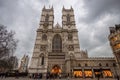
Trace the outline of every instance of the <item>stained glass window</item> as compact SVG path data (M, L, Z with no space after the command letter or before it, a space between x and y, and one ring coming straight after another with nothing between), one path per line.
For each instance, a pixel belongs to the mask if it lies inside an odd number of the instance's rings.
M52 51L55 52L62 52L62 40L60 35L58 34L56 34L53 39L52 46Z

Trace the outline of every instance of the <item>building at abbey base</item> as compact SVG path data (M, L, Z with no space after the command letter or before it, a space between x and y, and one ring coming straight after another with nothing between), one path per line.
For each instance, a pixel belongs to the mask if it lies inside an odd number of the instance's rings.
M40 22L39 27L37 30L37 34L36 39L34 46L33 54L31 60L29 68L29 74L33 75L37 73L40 73L43 77L48 76L47 74L51 75L64 77L68 76L74 78L85 78L89 80L89 78L94 78L92 79L99 77L104 79L102 80L115 80L116 77L119 76L119 67L117 67L116 59L113 57L88 57L88 55L87 51L80 50L79 40L78 35L78 31L76 27L77 26L75 23L74 11L72 7L69 9L62 8L62 25L58 25L60 24L58 22L55 26L54 23L54 11L53 7L46 9L45 6L42 10Z

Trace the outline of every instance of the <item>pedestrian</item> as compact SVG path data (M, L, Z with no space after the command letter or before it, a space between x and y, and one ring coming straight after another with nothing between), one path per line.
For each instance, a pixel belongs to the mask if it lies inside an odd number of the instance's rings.
M67 80L69 80L69 76L68 75Z

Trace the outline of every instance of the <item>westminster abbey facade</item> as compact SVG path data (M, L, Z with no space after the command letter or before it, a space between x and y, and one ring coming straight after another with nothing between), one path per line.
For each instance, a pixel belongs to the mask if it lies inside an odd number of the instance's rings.
M118 68L116 65L116 62L114 58L107 57L99 58L101 57L89 58L87 52L87 51L80 50L79 40L78 35L78 31L76 27L74 15L74 11L72 7L69 9L62 8L62 25L58 25L60 24L58 22L54 27L54 12L53 7L46 9L45 6L42 10L40 22L39 27L37 30L37 34L35 43L32 57L29 69L29 73L31 74L40 73L44 76L46 76L47 73L53 74L60 75L64 77L66 76L82 78L94 78L98 77L99 72L101 78L105 78L104 80L109 78L109 80L113 78L116 78L114 77L120 73L117 72Z

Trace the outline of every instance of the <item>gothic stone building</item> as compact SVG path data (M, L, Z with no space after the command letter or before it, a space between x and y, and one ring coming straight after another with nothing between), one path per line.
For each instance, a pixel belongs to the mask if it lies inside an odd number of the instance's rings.
M28 55L24 55L21 60L20 67L19 68L19 72L23 73L28 71L28 69L29 57Z
M99 58L101 57L96 58L92 58L88 57L87 52L85 51L80 50L78 35L78 31L76 28L75 20L74 15L74 11L72 7L69 9L65 9L63 6L62 13L62 26L61 26L57 23L54 27L54 12L53 7L48 9L46 9L45 6L42 10L40 23L37 31L37 35L36 39L33 53L30 66L29 67L29 73L32 74L38 73L42 73L42 74L44 77L46 73L57 74L65 75L73 77L86 78L93 78L97 77L100 72L101 77L104 78L113 78L118 74L115 59L113 58L107 57Z
M110 33L108 37L109 41L110 41L110 45L112 49L114 55L118 66L120 70L120 24L117 25L114 26L116 27L110 27L109 30L110 28Z

